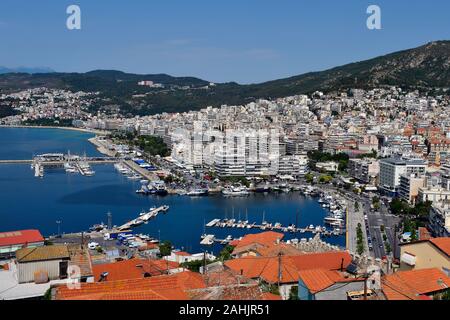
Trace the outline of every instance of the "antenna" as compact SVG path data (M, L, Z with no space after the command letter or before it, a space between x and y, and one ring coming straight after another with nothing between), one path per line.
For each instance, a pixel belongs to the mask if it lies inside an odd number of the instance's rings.
M108 226L108 230L112 230L112 214L113 213L109 212L107 214L108 221L107 219L108 223L107 221Z

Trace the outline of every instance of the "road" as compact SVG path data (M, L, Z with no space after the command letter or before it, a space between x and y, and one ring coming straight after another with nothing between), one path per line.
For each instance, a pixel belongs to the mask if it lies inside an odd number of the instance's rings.
M363 233L364 249L363 254L369 254L365 224L364 217L364 208L362 202L358 201L359 205L359 210L355 210L355 199L351 197L347 197L347 205L348 209L347 216L347 249L351 252L357 253L357 232L358 224L361 224L361 228Z
M389 210L387 206L384 202L380 202L381 205L379 210L377 211L370 210L370 206L371 202L370 198L366 198L364 202L368 218L369 232L372 238L373 246L373 251L375 258L382 258L387 255L386 249L384 244L383 235L381 229L383 225L387 237L387 241L393 249L393 251L395 246L395 257L399 257L399 248L398 243L400 242L395 240L395 227L400 223L400 218L390 214Z

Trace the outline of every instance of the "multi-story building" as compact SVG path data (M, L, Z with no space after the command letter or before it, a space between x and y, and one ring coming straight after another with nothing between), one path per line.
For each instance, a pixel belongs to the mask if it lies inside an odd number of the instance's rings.
M400 176L399 197L412 204L415 204L419 193L419 188L424 187L425 181L425 176L420 176L416 174L405 174Z
M406 160L399 158L388 158L380 160L380 179L379 184L382 189L387 192L396 194L400 185L400 176L404 174L414 174L423 175L425 174L427 165L424 160Z
M357 159L351 159L349 162L349 166L348 170L351 177L360 181L367 184L375 182L379 174L380 168L379 161L375 160Z
M438 237L450 237L450 206L448 202L442 201L434 203L433 204L430 210L429 221L429 228L433 236Z

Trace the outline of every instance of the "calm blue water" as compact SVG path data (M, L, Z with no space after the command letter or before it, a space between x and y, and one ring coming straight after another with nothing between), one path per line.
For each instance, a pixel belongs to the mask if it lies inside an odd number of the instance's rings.
M85 153L92 156L99 155L95 147L86 140L94 136L93 134L69 130L32 128L0 128L0 159L4 159L9 160L14 159L18 160L27 159L31 159L34 155L42 153L67 153L68 149L72 153L77 154L81 154Z
M140 196L135 193L140 183L131 181L116 172L112 165L98 165L93 167L96 172L95 177L85 177L78 175L68 175L61 169L46 170L44 179L35 178L29 165L0 165L0 231L32 228L36 228L46 235L55 234L57 230L56 220L62 220L62 232L76 232L87 229L94 224L107 221L106 214L109 210L113 215L113 224L119 225L135 217L143 210L147 210L151 207L166 204L171 207L167 215L160 215L155 220L135 230L166 240L170 240L176 247L198 253L202 249L199 243L201 235L204 231L204 223L216 218L231 218L234 209L234 219L245 218L247 211L249 222L262 222L264 210L266 220L273 223L279 222L285 225L296 222L296 210L300 212L299 225L306 226L310 224L322 225L325 212L315 200L295 194L269 195L261 195L232 199L215 196L200 198L192 198L181 196L170 196L162 198ZM48 129L0 129L0 158L7 159L29 158L33 153L52 152L63 152L69 148L73 154L85 152L89 155L99 155L87 140L91 135L79 132ZM205 231L224 239L228 235L241 236L247 233L257 233L257 230L212 228ZM326 239L332 243L344 246L344 237ZM221 246L215 246L215 251L219 250ZM297 237L310 237L305 234ZM293 237L287 234L286 238Z

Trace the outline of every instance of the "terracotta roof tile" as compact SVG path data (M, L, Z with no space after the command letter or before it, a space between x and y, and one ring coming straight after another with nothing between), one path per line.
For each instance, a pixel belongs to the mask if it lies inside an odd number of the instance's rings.
M421 295L425 295L444 290L450 287L450 278L437 268L430 269L426 269L406 271L400 271L382 278L382 290L388 300L417 300Z
M268 246L275 244L277 240L281 240L284 236L284 234L276 232L270 231L266 231L268 232L264 232L256 234L249 234L245 236L237 243L236 248L256 243L261 245Z
M323 269L312 269L308 270L300 270L299 275L302 281L312 294L313 294L329 287L335 283L336 275L330 275L327 273L333 273L332 271L328 271Z
M23 245L31 243L42 242L45 240L38 230L20 230L22 231L0 232L0 247L20 244Z
M183 300L188 298L186 291L196 289L200 289L206 287L201 275L190 272L183 272L177 274L160 276L147 278L111 281L92 283L82 283L80 289L70 289L63 285L56 287L56 292L55 299L58 300Z
M450 237L442 237L438 238L433 238L428 240L442 251L448 256L450 256Z
M94 265L93 270L95 281L99 280L102 273L108 272L107 281L123 280L144 278L144 274L148 273L153 276L161 275L166 273L167 269L174 269L179 267L179 263L163 260L153 260L135 259L126 260L112 263Z
M344 269L351 263L351 256L346 252L327 252L329 253L307 254L284 256L281 257L281 283L290 283L298 281L298 272L301 270L315 269L336 270L341 269L341 263ZM225 262L225 266L244 276L252 279L261 278L270 283L275 283L278 281L279 263L279 259L276 255L271 257L246 257L232 260Z

